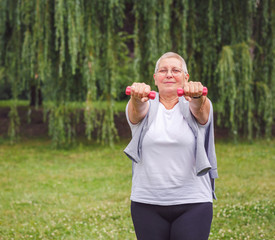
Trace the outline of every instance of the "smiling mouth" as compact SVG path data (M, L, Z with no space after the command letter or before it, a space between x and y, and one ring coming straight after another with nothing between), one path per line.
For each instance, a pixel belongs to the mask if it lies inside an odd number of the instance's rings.
M169 81L164 83L166 84L177 83L175 82L171 82Z

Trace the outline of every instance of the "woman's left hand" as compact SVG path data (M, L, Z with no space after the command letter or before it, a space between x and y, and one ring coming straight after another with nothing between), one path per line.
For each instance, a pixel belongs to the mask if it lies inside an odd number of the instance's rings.
M202 96L203 90L203 84L202 86L201 82L196 82L188 81L190 82L185 82L183 88L184 92L184 96L187 101L192 101L193 96L194 97L198 97Z

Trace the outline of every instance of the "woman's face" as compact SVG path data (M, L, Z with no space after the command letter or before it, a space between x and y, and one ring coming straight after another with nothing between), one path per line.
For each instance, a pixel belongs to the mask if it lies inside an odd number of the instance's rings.
M179 59L175 58L165 58L160 61L157 72L154 74L155 84L158 88L160 94L171 95L177 95L177 88L182 88L184 84L184 82L188 82L189 75L184 73L183 69L182 68L182 63Z

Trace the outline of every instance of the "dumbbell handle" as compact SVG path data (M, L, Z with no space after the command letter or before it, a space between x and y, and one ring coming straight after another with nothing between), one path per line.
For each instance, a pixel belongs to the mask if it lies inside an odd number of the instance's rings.
M178 96L180 97L184 95L185 95L184 90L185 89L179 88L178 87L177 92ZM208 94L208 90L207 87L203 87L203 90L202 95L205 96Z
M148 98L153 100L153 98L154 100L156 96L156 92L155 91L151 91L148 95ZM128 86L125 91L126 95L131 95L131 86Z

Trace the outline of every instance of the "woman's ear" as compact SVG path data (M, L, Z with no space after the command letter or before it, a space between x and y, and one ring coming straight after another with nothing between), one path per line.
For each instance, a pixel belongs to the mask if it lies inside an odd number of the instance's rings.
M155 81L155 86L157 86L156 74L154 74L153 77Z
M188 81L190 76L189 76L188 72L186 75L185 73L185 77L186 81Z

